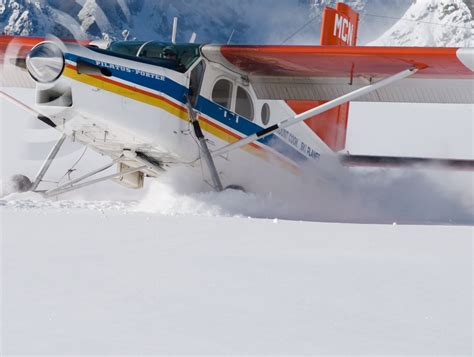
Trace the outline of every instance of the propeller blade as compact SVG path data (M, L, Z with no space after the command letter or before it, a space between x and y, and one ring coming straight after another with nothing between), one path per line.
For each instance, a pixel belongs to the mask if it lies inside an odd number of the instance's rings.
M26 58L18 57L19 58L14 58L10 59L10 63L15 66L24 70L26 70Z
M34 46L44 40L44 38L31 38L7 36L0 36L0 86L4 88L10 88L14 87L21 88L35 88L35 83L31 78L29 74L25 71L26 67L26 55Z

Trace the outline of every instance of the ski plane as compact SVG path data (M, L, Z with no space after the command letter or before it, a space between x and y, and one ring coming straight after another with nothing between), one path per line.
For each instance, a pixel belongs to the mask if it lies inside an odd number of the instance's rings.
M473 170L474 161L468 160L348 155L345 148L350 101L424 103L474 103L474 48L356 47L359 15L347 5L339 2L335 8L327 7L323 13L321 46L264 46L176 43L176 25L170 42L148 41L82 42L43 38L0 36L1 93L4 98L19 105L62 133L34 180L17 175L19 191L31 190L54 196L108 179L132 188L142 188L145 177L156 177L169 168L178 165L190 165L203 170L203 178L219 191L229 186L253 190L264 189L265 177L282 174L299 175L304 165L313 165L328 177L343 166L378 166L435 165L446 168ZM67 137L111 158L111 163L53 188L40 189L46 173ZM7 87L27 87L34 91L35 105L30 107L10 94ZM119 167L114 174L103 173L115 165Z

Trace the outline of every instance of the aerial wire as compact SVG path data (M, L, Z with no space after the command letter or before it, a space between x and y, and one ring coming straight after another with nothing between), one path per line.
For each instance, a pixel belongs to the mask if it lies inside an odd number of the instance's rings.
M464 26L445 24L438 23L426 21L412 19L400 18L382 15L365 13L367 14L361 14L360 16L376 17L404 21L427 24L435 26L444 26L470 30L474 31L474 27L469 28ZM289 36L283 40L280 44L283 45L307 27L311 23L318 19L318 17L314 17L306 22Z
M315 17L311 19L304 24L298 29L284 40L281 43L281 45L285 44L288 41L295 36L305 28L311 23L318 19L319 18Z
M454 27L462 29L474 30L474 27L468 27L456 25L444 24L426 21L412 19L402 18L393 17L384 15L372 14L367 13L365 14L361 14L361 16L377 17L381 18L385 18L398 20L412 22L428 24L438 26L445 26Z

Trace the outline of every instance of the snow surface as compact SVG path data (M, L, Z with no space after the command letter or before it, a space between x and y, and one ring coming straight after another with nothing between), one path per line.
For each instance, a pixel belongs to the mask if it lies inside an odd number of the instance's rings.
M192 172L178 170L169 173L158 182L148 182L144 191L130 191L108 182L65 196L60 200L46 200L35 194L16 194L0 199L1 307L0 330L0 354L238 354L473 355L473 263L474 183L472 174L414 170L352 170L345 173L340 186L311 186L305 181L281 187L270 193L210 192ZM346 149L355 154L399 155L474 159L473 106L382 104L352 103ZM21 172L33 178L57 134L6 102L0 101L0 179ZM11 0L5 3L27 3L30 12L4 13L16 31L45 31L58 22L58 13L75 15L81 9L58 0L48 2L61 11L41 12L37 3ZM139 7L141 0L126 2L139 4L123 20L116 9L100 13L92 0L88 0L79 25L89 25L88 34L113 28L119 32L126 27L142 33L151 30L144 20L129 27L124 20L154 6ZM168 9L152 31L169 34L167 19L177 11L187 10L182 32L194 30L205 9L193 17L185 2L174 2L176 9L160 0L155 13ZM83 154L80 146L68 142L47 178L52 181L64 180L64 172ZM72 176L109 161L87 150ZM388 2L355 0L363 14L378 13ZM233 19L217 17L197 35L232 27ZM281 38L291 27L280 26L283 32L273 35L262 29L261 38ZM419 19L424 10L415 5L408 11ZM310 26L292 40L299 41L312 32ZM330 0L314 0L314 12ZM408 37L424 30L417 27L405 33ZM400 15L408 1L398 0ZM20 89L15 94L27 100L27 94ZM113 1L101 1L109 9ZM227 11L216 6L215 14ZM0 23L4 10L0 1ZM227 40L228 33L217 34ZM282 1L277 8L286 9ZM66 15L59 23L69 21Z
M30 194L12 195L0 200L1 268L2 285L1 352L5 354L231 354L419 354L472 355L473 226L416 226L399 224L412 221L473 225L473 174L450 174L438 172L372 170L352 173L355 186L340 193L313 188L312 192L299 185L267 195L229 191L219 194L204 190L192 173L177 170L150 184L144 192L128 191L110 183L66 196L60 202ZM355 153L406 154L473 158L471 106L376 106L352 105L348 149ZM20 171L33 177L54 136L49 130L30 124L32 119L6 102L2 106L0 166L3 178ZM83 151L71 145L55 164L48 179L60 178ZM108 160L89 152L77 167L79 172ZM319 223L313 220L382 222L386 225ZM457 115L457 126L445 121Z
M186 216L170 216L133 213L123 209L36 208L15 206L1 209L2 239L2 352L6 354L225 354L421 354L470 355L472 351L472 228L461 227L380 225L347 225L260 219Z

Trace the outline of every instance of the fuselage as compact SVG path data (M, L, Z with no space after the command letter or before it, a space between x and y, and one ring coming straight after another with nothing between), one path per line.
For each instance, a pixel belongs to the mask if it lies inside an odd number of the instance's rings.
M36 102L38 111L52 120L58 129L77 140L112 158L119 157L125 149L141 153L165 169L174 165L188 165L200 168L200 152L190 122L186 103L189 99L196 111L210 150L215 150L296 114L284 101L272 100L259 100L248 80L221 64L210 61L202 55L201 46L192 44L178 45L156 42L120 42L112 45L107 50L71 44L64 44L65 68L60 78L50 84L37 86ZM251 190L265 190L265 178L273 174L298 175L304 165L318 165L325 160L333 160L334 154L310 128L303 123L280 131L215 159L217 168L225 185L236 184Z

